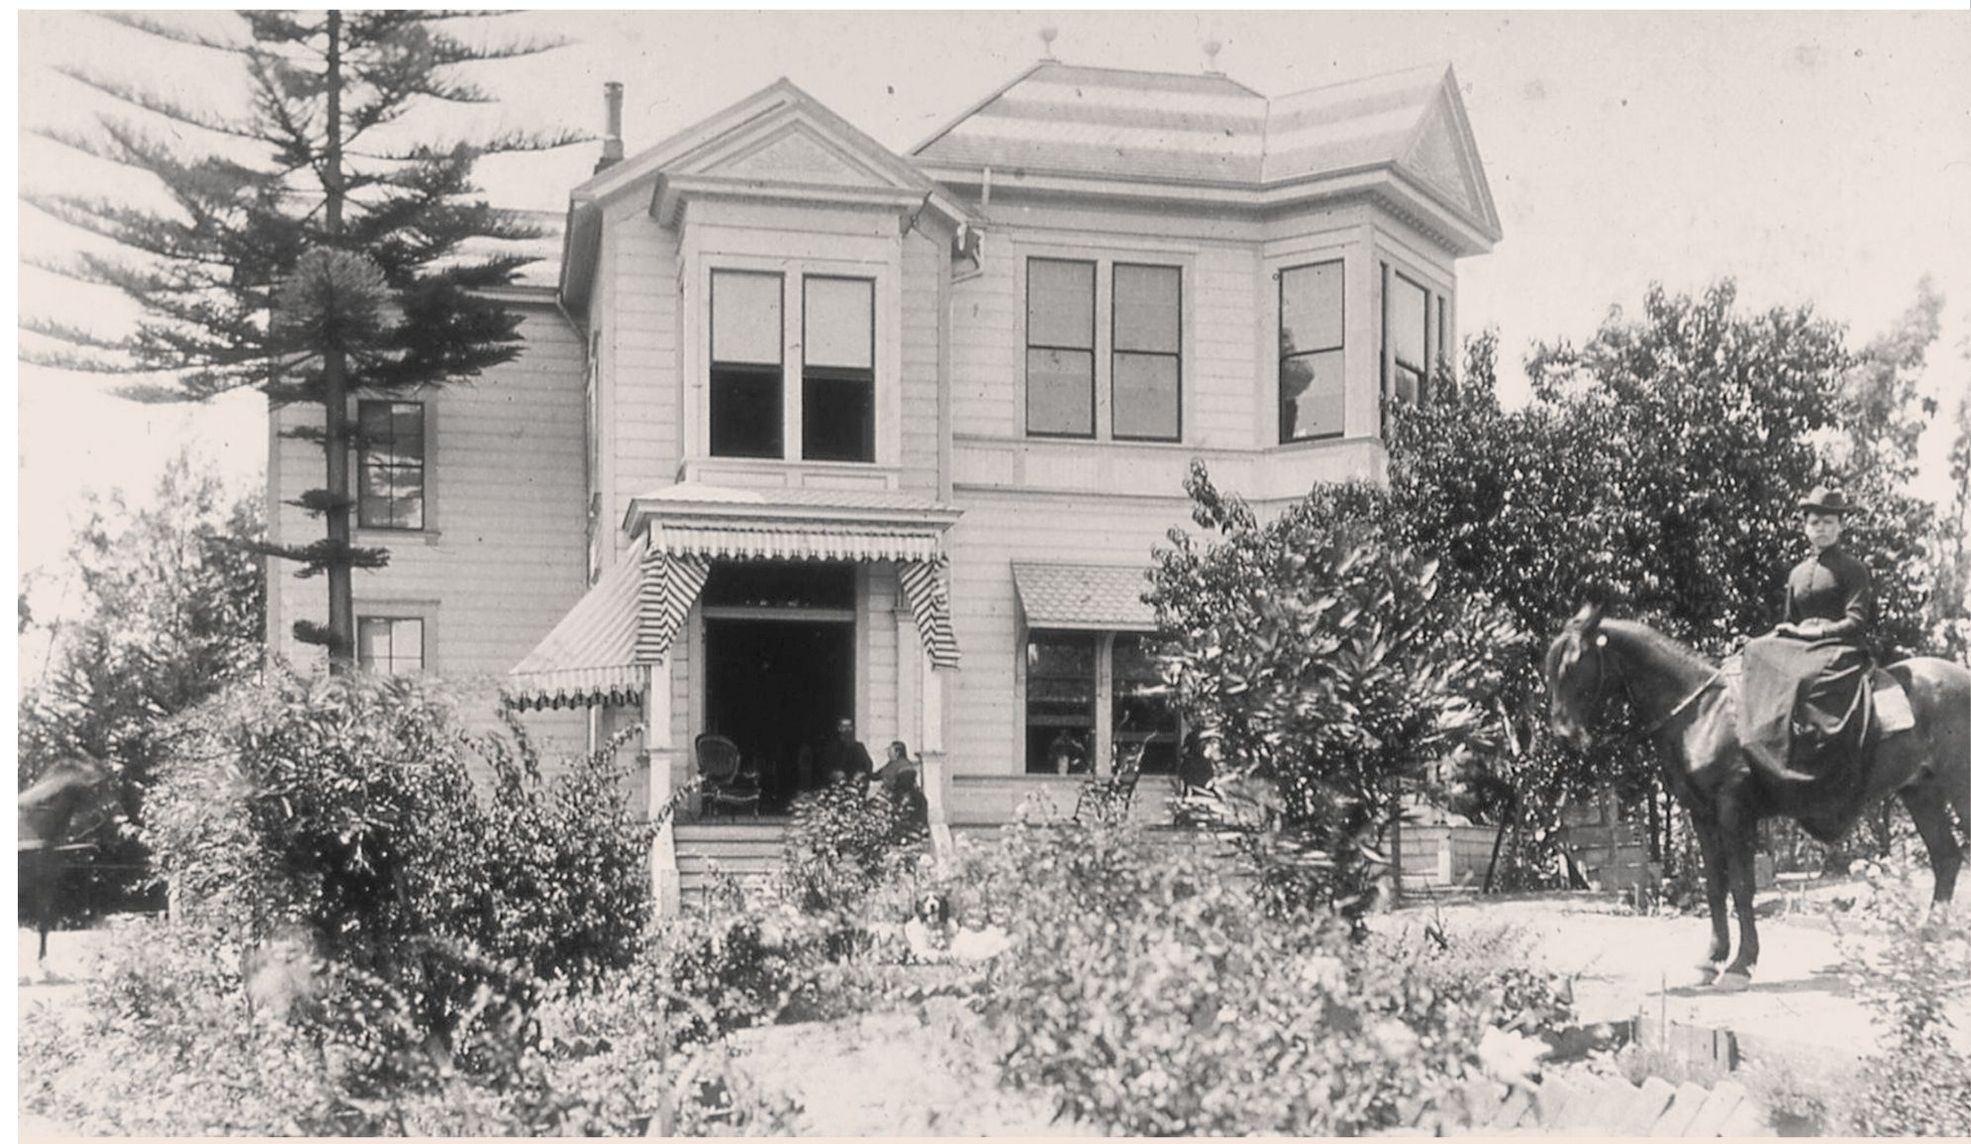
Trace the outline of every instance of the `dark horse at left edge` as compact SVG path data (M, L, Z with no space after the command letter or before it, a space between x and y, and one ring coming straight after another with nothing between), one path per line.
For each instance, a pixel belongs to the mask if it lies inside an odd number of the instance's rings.
M1925 845L1934 877L1932 920L1942 920L1964 857L1949 821L1953 809L1961 825L1971 830L1971 671L1945 660L1920 656L1887 667L1907 694L1916 725L1873 744L1866 788L1852 796L1859 804L1839 807L1792 805L1785 794L1764 781L1739 744L1736 693L1721 669L1675 641L1639 623L1603 618L1600 607L1590 604L1577 614L1547 649L1545 671L1553 730L1578 748L1591 745L1590 728L1610 698L1624 697L1658 753L1667 785L1689 812L1702 854L1712 935L1706 962L1699 967L1707 981L1729 990L1746 989L1760 953L1753 908L1753 857L1757 823L1768 817L1853 816L1893 792L1904 803ZM1728 889L1741 930L1737 956L1719 973L1731 949L1726 903Z
M37 965L45 972L48 933L53 923L66 853L90 848L76 839L112 817L105 801L112 792L109 767L91 758L69 757L55 762L40 779L17 795L19 885L26 921L32 920L38 935Z

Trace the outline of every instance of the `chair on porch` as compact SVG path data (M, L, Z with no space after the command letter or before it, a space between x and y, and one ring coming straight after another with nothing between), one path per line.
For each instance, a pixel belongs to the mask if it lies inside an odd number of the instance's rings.
M1118 760L1113 775L1088 779L1082 784L1072 818L1077 823L1081 822L1084 808L1092 806L1099 821L1114 823L1126 817L1141 775L1141 766L1144 749L1142 744L1137 744L1134 750Z
M701 812L705 817L721 809L734 814L738 809L750 807L754 817L759 817L761 790L758 775L741 769L741 755L737 744L723 736L707 733L698 736L694 742L697 771L701 781Z

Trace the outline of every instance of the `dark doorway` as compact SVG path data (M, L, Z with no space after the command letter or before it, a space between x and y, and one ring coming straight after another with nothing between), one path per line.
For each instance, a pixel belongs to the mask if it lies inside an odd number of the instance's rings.
M823 779L800 765L803 745L815 751L832 735L837 719L854 716L854 623L766 619L707 619L704 624L707 666L706 731L731 738L740 748L744 767L760 775L763 811L783 812L796 794L819 785Z

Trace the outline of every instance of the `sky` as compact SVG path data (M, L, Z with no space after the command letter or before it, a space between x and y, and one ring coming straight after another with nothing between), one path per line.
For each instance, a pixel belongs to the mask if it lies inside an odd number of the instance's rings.
M1885 330L1911 303L1925 274L1945 295L1945 324L1923 384L1948 405L1971 378L1971 27L1967 12L1563 13L705 12L523 12L490 23L494 37L563 37L567 46L525 60L475 66L472 77L503 99L473 125L600 130L604 81L625 83L625 140L631 154L785 76L888 147L905 152L1042 58L1041 28L1056 28L1053 56L1070 64L1200 72L1207 40L1221 42L1217 68L1266 96L1438 61L1454 66L1506 235L1494 252L1459 263L1461 333L1498 328L1507 400L1525 391L1520 362L1535 341L1586 340L1616 305L1636 313L1651 282L1688 292L1730 275L1746 307L1805 304L1848 326L1854 346ZM268 444L262 403L250 394L195 408L140 406L109 396L95 379L25 367L19 370L19 564L40 615L67 609L60 565L85 489L146 491L167 459L189 443L245 487L258 480ZM85 128L106 101L51 68L63 64L106 68L180 98L221 105L239 90L218 55L168 47L84 13L42 13L19 16L19 171L22 190L110 189L117 174L31 133L31 129ZM482 165L481 182L500 205L560 211L595 162L597 143ZM121 320L119 305L24 265L19 278L21 310L105 325ZM78 238L20 206L22 257L58 256ZM1925 438L1927 494L1942 492L1943 432ZM459 119L430 119L438 135L459 131Z

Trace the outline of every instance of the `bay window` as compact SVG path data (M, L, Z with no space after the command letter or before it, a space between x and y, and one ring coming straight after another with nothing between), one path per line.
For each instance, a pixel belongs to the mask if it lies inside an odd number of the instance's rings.
M1339 436L1345 431L1345 398L1344 307L1345 271L1342 260L1287 268L1279 273L1279 441L1283 443Z
M871 278L717 268L711 272L709 449L712 456L870 463L876 460L876 402L875 280ZM788 310L795 309L797 340L789 340ZM799 376L788 375L791 360Z

